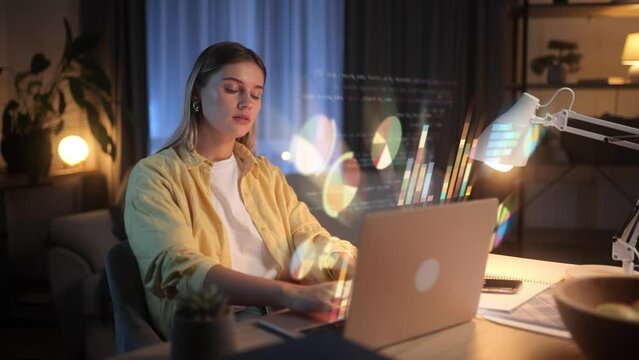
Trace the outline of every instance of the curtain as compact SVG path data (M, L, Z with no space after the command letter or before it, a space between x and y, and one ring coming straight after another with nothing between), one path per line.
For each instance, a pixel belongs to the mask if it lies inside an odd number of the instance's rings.
M440 192L445 194L446 182L458 177L457 184L465 183L462 176L468 147L483 126L483 114L496 112L506 88L502 74L504 65L503 50L499 48L502 21L496 17L503 12L504 5L500 1L454 0L433 0L427 1L405 0L347 0L345 4L345 57L344 72L348 75L364 74L373 78L389 78L395 82L370 81L362 75L355 98L373 100L344 101L344 133L349 134L371 134L385 117L397 114L404 130L401 147L394 161L394 171L374 171L374 176L366 179L377 187L379 182L390 185L395 197L410 156L414 158L424 126L429 126L423 152L424 162L435 165L429 187L435 203L439 200ZM373 169L374 160L370 158L371 136L347 136L348 147L361 156L360 163L364 171ZM448 187L460 197L462 186ZM437 105L437 99L449 101L446 105ZM384 102L373 101L380 96L385 97ZM386 175L386 179L376 181L375 177Z
M97 32L104 36L97 56L111 79L116 121L114 129L117 149L117 155L110 172L109 185L112 190L112 198L116 203L121 202L125 186L121 186L130 167L147 154L148 130L146 59L145 17L144 0L111 0L98 2L89 0L82 0L80 6L82 32Z
M281 154L289 149L292 138L308 119L316 115L324 115L336 121L337 127L341 126L341 105L326 98L311 95L337 91L334 83L321 74L341 72L343 55L343 0L316 1L306 0L205 0L195 1L159 0L146 2L149 94L150 135L149 152L153 153L161 147L176 128L180 118L186 80L199 53L213 43L226 40L239 42L257 52L264 60L268 73L261 114L258 119L257 138L257 153L264 155L286 172L292 170L292 164L281 159Z
M345 72L382 75L395 77L450 82L454 88L453 97L454 105L438 127L431 127L430 131L439 131L438 136L430 136L438 144L430 144L440 150L436 154L443 157L436 162L437 167L446 163L450 143L462 130L463 118L477 82L476 77L477 5L475 0L436 0L426 1L404 0L391 1L381 0L347 0L346 5L346 36L349 40L346 47ZM345 118L369 117L371 112L367 103L345 103ZM366 122L346 122L346 132L353 133L362 132L361 125ZM407 112L404 107L398 99L388 111ZM355 140L348 145L360 152L364 145ZM423 85L423 89L432 88L436 91L441 90L437 83ZM392 91L395 98L402 98L397 85ZM404 128L408 127L407 121L429 122L425 119L403 120Z

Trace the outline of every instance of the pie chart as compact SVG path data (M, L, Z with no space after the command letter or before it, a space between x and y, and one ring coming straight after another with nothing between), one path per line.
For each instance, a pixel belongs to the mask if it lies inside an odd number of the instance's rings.
M323 188L322 199L325 212L329 216L335 218L339 215L339 213L349 206L357 193L361 175L358 161L354 157L354 152L347 152L342 155L331 167L325 180Z
M391 165L400 147L402 136L402 129L401 124L398 118L394 116L389 116L383 120L374 135L371 148L371 158L376 169L381 170Z
M335 122L324 115L317 115L310 118L303 126L300 132L292 137L291 148L292 161L298 172L304 175L318 174L324 170L333 151L336 141L336 135L337 131Z

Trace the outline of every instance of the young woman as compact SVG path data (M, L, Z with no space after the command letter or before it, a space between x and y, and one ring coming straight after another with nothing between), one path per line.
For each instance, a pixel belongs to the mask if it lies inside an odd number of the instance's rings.
M238 43L224 42L212 45L200 54L187 81L182 121L164 149L138 163L131 173L126 195L125 224L128 237L139 264L148 307L157 329L166 336L170 334L175 296L200 290L212 283L226 294L233 305L259 307L287 307L297 312L331 311L335 294L335 281L339 265L348 263L349 271L354 264L356 249L348 242L331 237L310 213L306 205L298 200L281 172L265 158L254 156L256 123L265 86L266 70L260 56ZM294 251L302 244L327 255L315 261L303 284L291 281L289 269Z

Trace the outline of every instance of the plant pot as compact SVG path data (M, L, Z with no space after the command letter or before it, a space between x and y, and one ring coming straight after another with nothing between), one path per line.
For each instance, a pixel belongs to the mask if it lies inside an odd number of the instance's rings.
M40 182L48 176L52 158L52 154L50 134L48 131L39 130L33 132L27 137L25 153L26 167L26 172L30 183L34 184Z
M7 168L10 173L24 173L26 170L25 150L26 138L26 134L10 134L3 137L1 145L2 156L7 164Z
M560 65L552 65L548 67L547 76L547 83L553 85L560 85L566 83L566 79L567 71L565 67Z
M210 320L203 320L186 317L180 314L175 315L172 329L171 340L171 360L177 360L214 359L220 359L227 355L231 354L235 349L234 319L233 314L230 310L227 315Z
M14 173L26 173L31 184L39 183L48 176L52 158L51 140L49 131L45 130L37 130L28 133L20 134L15 133L3 137L1 147L2 155L7 163L8 171Z

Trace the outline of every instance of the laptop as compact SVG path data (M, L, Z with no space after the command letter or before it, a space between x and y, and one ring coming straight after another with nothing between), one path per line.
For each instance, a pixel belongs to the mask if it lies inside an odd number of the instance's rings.
M484 199L449 204L410 208L398 208L365 214L363 222L356 271L352 284L347 316L343 324L343 335L348 339L372 349L377 349L412 338L469 321L475 316L483 283L484 272L496 221L497 199ZM325 326L322 322L286 311L269 315L259 321L260 325L292 337L302 337L313 328Z

